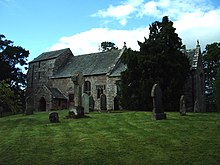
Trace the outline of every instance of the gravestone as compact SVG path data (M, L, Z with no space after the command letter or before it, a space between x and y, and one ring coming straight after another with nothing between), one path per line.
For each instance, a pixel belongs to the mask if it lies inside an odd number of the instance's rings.
M152 88L151 92L151 96L153 99L153 114L152 118L155 120L159 120L166 119L166 114L164 112L162 100L162 93L161 89L158 84L154 84L154 86Z
M51 112L49 115L49 119L51 123L58 123L59 121L59 116L57 112Z
M100 109L103 110L107 110L106 94L105 96L105 94L101 94L100 99Z
M76 117L78 118L79 117L83 117L84 115L84 108L82 106L82 85L84 82L84 78L82 73L81 72L77 72L79 73L74 74L71 78L74 84L74 94L75 92L74 97L76 98L74 98L76 105L76 109L74 108L70 109L70 111L74 112Z
M199 112L198 107L198 101L196 100L194 104L194 112Z
M32 97L28 96L27 98L26 96L25 103L26 101L25 114L28 115L32 115L34 110L33 107L35 106L33 105L34 101Z
M82 107L84 107L84 113L89 113L89 96L85 93L83 93L82 96Z
M94 111L94 105L95 103L92 95L90 95L89 98L89 110L90 112Z
M181 116L185 116L186 114L186 106L185 97L183 94L180 99L180 114Z

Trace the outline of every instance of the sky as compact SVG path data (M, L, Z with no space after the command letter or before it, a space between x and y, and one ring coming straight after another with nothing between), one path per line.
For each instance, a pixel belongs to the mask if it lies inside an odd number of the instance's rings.
M215 42L220 42L220 0L83 0L0 0L0 34L5 35L7 39L14 41L14 45L23 47L30 52L28 61L32 60L43 52L48 51L56 50L64 48L70 48L74 55L98 52L101 42L106 41L114 42L121 49L126 41L126 46L136 50L140 50L137 41L144 41L144 37L148 38L149 34L149 25L156 21L161 21L164 16L168 16L173 23L179 36L188 49L194 48L199 39L202 50L204 50L206 45Z

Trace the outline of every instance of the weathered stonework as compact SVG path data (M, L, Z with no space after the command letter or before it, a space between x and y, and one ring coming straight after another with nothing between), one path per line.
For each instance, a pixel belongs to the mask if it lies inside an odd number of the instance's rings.
M200 47L198 40L197 43L196 48L192 50L188 50L188 52L186 52L190 60L191 64L191 72L189 77L185 85L185 89L184 93L186 102L186 108L188 112L204 112L206 111L205 100L205 80L203 66L203 60ZM199 106L198 107L194 105L196 104ZM195 111L195 107L197 107L196 109Z
M93 97L95 110L100 110L101 108L100 97L103 93L106 97L106 106L108 111L114 109L114 98L117 94L117 88L116 81L120 81L120 72L126 68L122 68L121 57L125 49L124 47L122 50L116 50L112 52L105 52L101 53L93 54L87 57L94 61L88 66L89 59L84 59L83 56L76 56L74 57L69 49L65 49L57 51L44 53L29 63L27 96L32 97L33 99L33 103L30 103L36 111L40 111L44 110L47 111L53 109L62 109L67 108L71 105L72 106L77 106L76 104L78 101L76 95L78 94L74 90L74 84L70 77L77 71L82 71L85 79L85 83L89 84L89 92L85 84L82 85L82 91ZM76 61L80 58L81 62L83 62L83 60L85 64L80 64ZM66 64L71 66L66 68ZM101 58L100 62L98 61L100 56ZM91 66L91 69L86 68ZM104 56L106 59L102 60ZM120 67L118 69L119 63Z

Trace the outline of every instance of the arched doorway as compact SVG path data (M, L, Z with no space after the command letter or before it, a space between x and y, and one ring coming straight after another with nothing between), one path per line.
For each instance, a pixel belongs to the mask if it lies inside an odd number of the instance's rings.
M44 97L41 97L40 101L39 99L39 109L37 110L42 111L46 111L46 101Z

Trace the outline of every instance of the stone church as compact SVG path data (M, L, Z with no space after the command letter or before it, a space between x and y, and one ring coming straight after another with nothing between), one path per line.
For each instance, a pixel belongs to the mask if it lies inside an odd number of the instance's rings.
M43 53L29 63L29 69L27 75L27 91L26 106L31 108L35 111L46 111L54 109L64 109L69 107L69 105L76 105L76 94L74 91L74 84L71 77L80 71L83 75L85 80L82 88L82 92L88 94L90 98L94 102L92 109L99 110L115 110L120 109L119 100L117 95L120 90L120 86L121 72L126 70L126 65L122 63L122 56L126 49L126 45L122 49L75 56L73 54L69 48L53 51ZM185 92L188 110L189 111L204 111L204 75L202 63L202 57L199 44L198 42L196 49L189 50L185 50L186 55L189 57L191 64L191 74L185 88ZM103 101L101 96L105 96Z
M74 91L74 84L71 78L74 75L78 72L82 72L85 80L83 85L82 92L88 94L94 101L94 109L99 110L104 109L106 110L119 109L119 105L117 95L120 89L120 73L126 69L126 66L121 62L121 58L127 47L122 48L122 49L83 55L74 56L69 48L55 51L47 52L43 53L29 63L29 68L27 76L27 99L26 104L33 107L35 111L47 111L53 109L63 109L68 108L69 105L76 105L76 98ZM105 100L101 100L101 95L105 95ZM101 107L101 101L107 105Z

